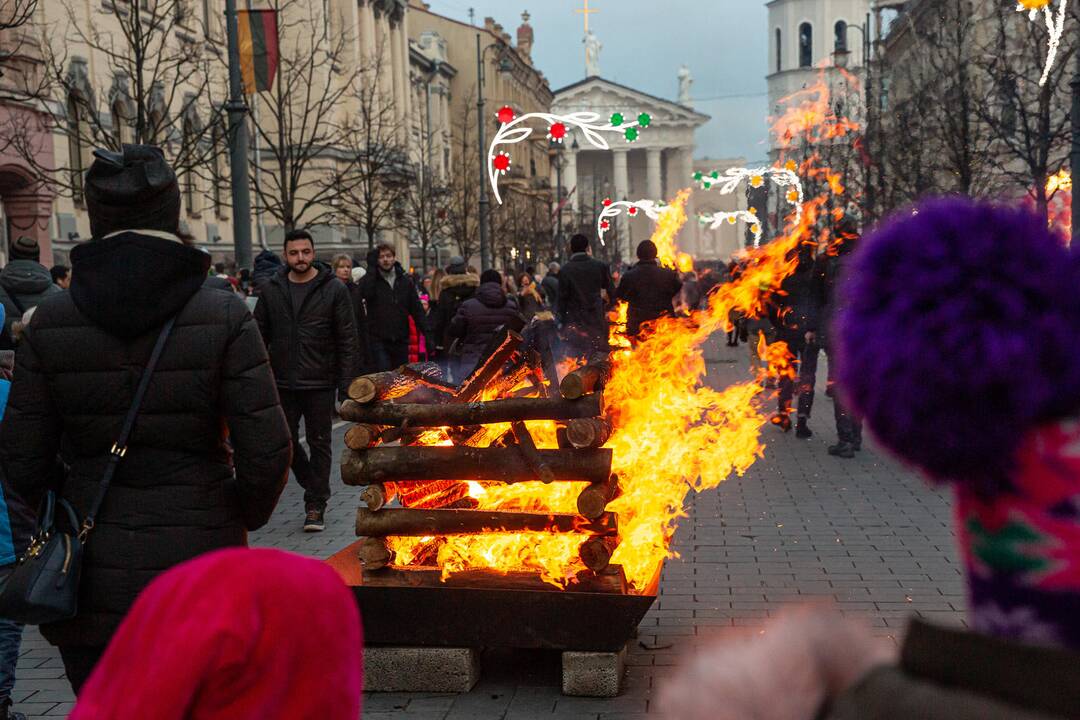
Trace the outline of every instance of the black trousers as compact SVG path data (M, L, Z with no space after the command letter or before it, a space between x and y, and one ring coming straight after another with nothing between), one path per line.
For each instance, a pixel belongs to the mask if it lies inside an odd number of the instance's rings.
M812 410L820 346L816 344L807 344L803 338L790 335L786 337L777 337L778 340L787 342L789 350L794 356L793 362L798 379L797 386L795 380L785 376L780 379L779 386L778 411L783 414L790 412L792 400L798 390L798 418L809 418Z
M836 387L834 378L835 356L833 351L826 349L826 355L829 362L828 367L828 387L832 389L832 397L834 405L834 416L838 438L841 443L847 443L855 445L861 445L862 439L862 422L842 397L843 393Z
M77 696L88 679L94 668L106 650L104 646L58 646L68 680L71 685L73 693Z
M379 339L371 338L371 348L375 370L379 372L393 370L398 368L408 363L408 340L396 343L392 343Z
M332 459L332 422L334 410L335 389L319 389L315 390L280 390L280 399L291 432L293 449L292 469L299 483L305 490L304 497L305 507L325 507L331 493L329 483ZM305 433L310 451L310 457L299 442L299 429L301 418L304 422Z

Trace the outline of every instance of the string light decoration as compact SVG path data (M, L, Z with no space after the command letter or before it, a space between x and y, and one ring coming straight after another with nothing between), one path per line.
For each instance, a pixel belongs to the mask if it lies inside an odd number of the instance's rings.
M699 222L710 230L716 230L722 227L725 223L734 225L741 220L747 223L751 232L754 236L754 248L760 247L763 232L761 224L755 212L751 210L721 211L710 214L703 214L699 216Z
M801 181L796 171L797 166L790 160L784 167L737 168L729 168L722 173L714 170L710 173L696 172L692 178L705 190L717 189L721 194L732 194L744 181L752 188L762 187L767 179L785 190L784 197L787 203L793 207L795 214L794 221L796 225L801 221L804 192ZM760 247L761 233L755 232L755 247ZM729 216L719 212L720 222L729 221Z
M1040 15L1044 18L1049 35L1047 58L1039 85L1044 86L1055 63L1064 29L1066 18L1068 0L1059 0L1058 11L1055 17L1054 8L1054 0L1018 0L1017 11L1028 13L1031 22L1038 22Z
M665 202L649 200L627 201L614 201L608 198L603 201L603 208L597 219L597 236L602 246L605 245L604 236L612 227L612 220L622 214L623 210L631 217L635 217L641 212L654 221L659 220L660 216L669 209Z
M620 112L613 113L605 124L600 115L594 112L580 112L564 115L537 112L518 115L510 106L503 106L495 115L502 125L489 146L488 159L488 174L494 197L499 204L503 203L497 178L508 173L512 164L511 154L500 147L524 142L534 134L535 128L529 124L535 121L544 123L548 140L562 143L567 138L571 129L579 130L583 139L596 150L610 150L610 146L605 136L617 133L628 143L634 143L639 139L642 131L651 125L653 119L646 113L641 113L634 119L629 120Z

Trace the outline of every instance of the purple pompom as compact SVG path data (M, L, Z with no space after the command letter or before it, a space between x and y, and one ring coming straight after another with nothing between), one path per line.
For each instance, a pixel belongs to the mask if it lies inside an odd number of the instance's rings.
M1027 433L1041 423L1080 411L1080 288L1073 258L1037 217L1023 211L961 199L934 200L894 217L866 240L853 259L837 321L839 344L839 377L848 397L887 447L937 480L967 482L982 494L1006 488L1016 450Z

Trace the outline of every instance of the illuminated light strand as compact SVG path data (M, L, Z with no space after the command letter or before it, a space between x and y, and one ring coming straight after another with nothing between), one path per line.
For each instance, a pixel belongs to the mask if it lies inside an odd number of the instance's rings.
M734 224L741 220L747 223L754 236L754 248L759 248L763 234L760 220L754 212L749 210L740 210L736 211L722 211L711 214L703 214L698 217L702 225L708 225L710 230L716 230L722 227L724 223Z
M1017 7L1017 12L1027 12L1032 22L1037 22L1041 10L1045 20L1049 36L1047 58L1041 78L1039 83L1040 87L1044 86L1055 63L1064 29L1066 18L1068 0L1060 0L1057 17L1054 16L1053 0L1019 0Z
M518 115L508 106L503 106L496 115L502 125L489 146L487 171L495 200L501 205L503 202L498 183L499 176L507 173L512 163L509 152L498 150L501 146L518 144L529 139L537 130L529 125L529 121L541 121L545 123L548 138L562 143L571 127L579 130L585 141L595 149L607 151L611 149L605 134L620 133L627 143L633 143L639 139L641 131L651 125L653 119L646 113L640 113L634 120L627 120L622 113L613 113L605 124L598 113L585 111L564 115L538 112Z
M728 168L722 175L718 170L708 173L696 172L692 178L705 190L717 189L721 194L733 194L744 181L752 187L761 187L767 178L778 186L788 188L785 199L795 210L794 225L798 225L802 218L804 195L803 185L795 169L794 163L790 162L783 168L762 167L758 168ZM755 247L759 247L760 237L755 240Z
M597 235L602 246L605 245L604 236L611 228L613 219L621 215L624 209L632 217L641 212L654 221L659 219L661 214L671 209L665 203L651 200L623 201L612 201L606 198L603 209L597 219Z

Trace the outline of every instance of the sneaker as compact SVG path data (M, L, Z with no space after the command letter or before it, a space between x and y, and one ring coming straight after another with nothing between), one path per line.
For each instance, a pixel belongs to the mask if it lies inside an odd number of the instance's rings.
M325 529L324 514L324 509L316 507L311 507L306 512L303 530L306 532L320 532Z
M27 720L27 716L20 712L13 711L11 708L11 702L10 699L0 705L0 720Z
M858 440L852 443L852 447L855 452L860 452L861 450L861 440Z
M813 436L813 432L809 429L806 418L799 418L796 427L796 437L802 439L808 439Z
M853 459L855 455L854 449L851 443L839 442L838 444L828 447L828 453L829 455L845 459Z
M791 430L792 424L790 416L788 413L782 413L778 412L771 418L771 422L785 432L789 432Z

